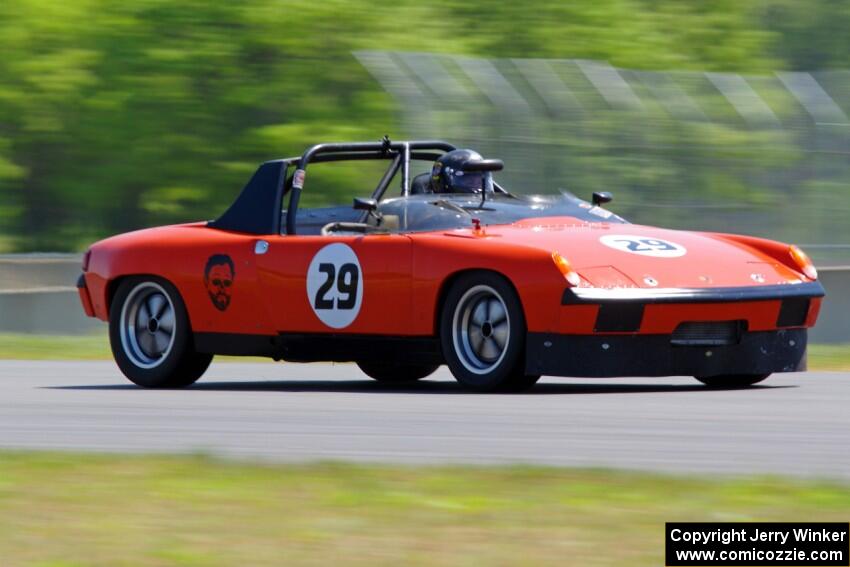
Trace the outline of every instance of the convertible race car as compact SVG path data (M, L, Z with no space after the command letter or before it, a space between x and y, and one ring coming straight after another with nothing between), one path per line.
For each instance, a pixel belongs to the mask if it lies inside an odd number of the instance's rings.
M77 288L86 314L109 322L110 343L118 366L131 381L145 387L181 387L197 381L216 354L263 356L290 361L355 361L368 376L384 382L418 381L445 363L462 386L481 391L520 390L532 386L541 375L588 377L688 375L714 387L745 387L760 381L772 373L804 370L808 327L814 326L824 293L811 260L798 247L748 236L671 230L630 224L606 208L610 193L594 193L591 203L570 195L528 197L510 193L492 178L504 164L441 141L393 142L387 139L374 143L319 144L299 156L263 163L228 210L215 220L142 230L105 239L87 250ZM347 207L299 208L302 192L309 189L311 167L321 163L364 160L387 164L374 189Z

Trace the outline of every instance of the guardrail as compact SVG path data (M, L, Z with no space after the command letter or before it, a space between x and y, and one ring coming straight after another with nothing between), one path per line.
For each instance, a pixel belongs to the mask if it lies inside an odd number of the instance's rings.
M102 323L85 316L81 309L75 285L81 269L81 254L42 254L0 255L0 332L44 334L79 334L102 328Z
M82 256L77 254L45 253L33 254L10 254L0 255L0 294L16 294L50 292L61 292L76 291L74 286L80 271Z
M103 328L102 322L84 316L80 306L75 286L76 280L80 272L81 256L72 254L29 254L25 255L0 255L0 333L7 332L50 334L76 334ZM827 297L823 305L818 325L811 333L809 341L820 343L850 343L850 266L820 267L820 280L826 289Z
M827 296L822 305L818 325L810 332L810 342L835 344L840 343L850 343L850 265L841 267L828 267L819 269L819 278L826 291Z

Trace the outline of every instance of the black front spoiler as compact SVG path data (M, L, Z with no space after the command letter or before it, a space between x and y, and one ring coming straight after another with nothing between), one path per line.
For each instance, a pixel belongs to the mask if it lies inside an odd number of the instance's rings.
M763 374L806 370L807 329L788 329L775 331L743 333L739 344L720 346L681 346L672 344L670 335L610 335L606 336L529 333L527 341L526 372L532 375L587 377L648 376L712 376L728 374Z

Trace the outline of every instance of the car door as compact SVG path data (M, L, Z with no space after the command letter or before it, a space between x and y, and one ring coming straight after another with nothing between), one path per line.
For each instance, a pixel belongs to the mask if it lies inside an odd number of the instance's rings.
M412 250L410 238L396 234L371 234L373 235L315 236L284 235L268 237L259 243L255 251L259 281L268 313L279 333L327 333L389 335L410 335Z

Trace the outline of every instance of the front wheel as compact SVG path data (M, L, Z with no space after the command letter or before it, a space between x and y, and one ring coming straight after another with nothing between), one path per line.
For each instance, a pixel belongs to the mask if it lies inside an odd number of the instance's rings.
M727 375L705 376L698 376L694 378L711 388L724 389L730 389L745 388L760 382L768 378L771 374L731 374Z
M502 276L489 272L476 272L463 275L451 287L446 297L441 316L440 333L441 347L449 368L459 383L468 388L483 392L504 391L520 391L532 387L540 377L525 375L525 348L526 328L523 310L519 298L510 283Z
M193 383L205 372L213 357L209 354L197 353L194 349L192 334L185 306L176 288L167 281L153 277L132 277L121 282L115 294L110 309L109 331L111 348L117 364L126 377L139 386L151 388L171 388L184 387Z
M418 381L430 375L437 370L438 365L428 364L395 364L375 362L358 361L357 365L364 373L378 382L389 383L401 383Z

